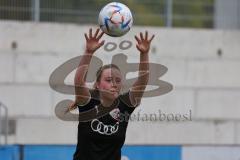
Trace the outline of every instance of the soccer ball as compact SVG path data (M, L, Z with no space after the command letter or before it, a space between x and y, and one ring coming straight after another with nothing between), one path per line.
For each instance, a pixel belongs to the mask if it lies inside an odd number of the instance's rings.
M110 36L114 37L118 37L122 36L127 33L130 29L132 25L133 21L132 15L130 9L125 5L121 3L117 2L111 2L102 8L99 14L99 17L98 22L102 31Z

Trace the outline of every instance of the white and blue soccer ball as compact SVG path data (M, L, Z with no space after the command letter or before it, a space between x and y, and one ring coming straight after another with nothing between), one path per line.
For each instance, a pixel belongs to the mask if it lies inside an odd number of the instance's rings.
M133 20L131 12L129 8L125 5L121 3L117 2L112 2L110 3L109 3L102 8L99 14L99 18L98 20L100 27L102 31L110 36L114 37L118 37L122 36L127 33L130 29L133 23Z

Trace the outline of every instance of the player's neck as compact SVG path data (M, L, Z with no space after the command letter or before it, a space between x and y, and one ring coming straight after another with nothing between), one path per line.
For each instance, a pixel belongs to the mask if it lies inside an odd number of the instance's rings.
M115 99L109 99L104 97L100 95L100 99L101 103L104 107L112 107L110 106L114 103Z

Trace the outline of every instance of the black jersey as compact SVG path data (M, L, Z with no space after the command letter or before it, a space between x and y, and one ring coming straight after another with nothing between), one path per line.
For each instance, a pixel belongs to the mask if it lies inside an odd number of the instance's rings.
M79 122L78 127L78 141L76 150L74 156L74 160L121 160L121 149L124 143L129 117L133 111L134 111L135 107L131 105L129 97L129 92L119 95L114 102L114 105L109 112L103 116L84 122ZM83 106L78 106L80 113L87 110L96 110L96 114L101 113L98 110L101 105L100 101L95 98L98 92L95 90L91 90L91 99Z

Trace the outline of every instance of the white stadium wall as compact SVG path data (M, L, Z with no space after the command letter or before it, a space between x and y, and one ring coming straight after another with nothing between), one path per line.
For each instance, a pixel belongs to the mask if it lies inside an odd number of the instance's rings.
M120 38L112 38L104 35L106 42L114 42L118 44L123 40L133 41L133 46L128 50L122 51L118 48L111 52L107 52L102 48L95 54L106 63L110 63L112 56L122 52L128 55L129 61L137 63L139 59L139 54L135 47L134 35L145 30L155 34L150 55L150 62L166 65L168 72L160 79L172 83L174 88L170 93L157 97L143 99L141 106L134 111L134 115L143 115L158 114L175 115L180 114L190 118L183 121L148 121L144 119L137 121L131 121L127 133L126 144L183 144L226 145L240 144L240 76L239 72L240 64L240 31L232 31L189 29L170 29L150 27L133 27L127 35ZM14 132L9 137L9 143L26 144L76 144L77 122L65 122L57 118L54 113L55 105L60 101L66 99L73 99L73 96L58 93L50 88L48 82L50 74L60 65L69 59L83 54L85 42L83 34L91 27L97 27L88 25L60 24L5 21L0 21L0 101L8 107L10 120L15 120ZM72 84L74 73L73 71L68 78L66 83Z

